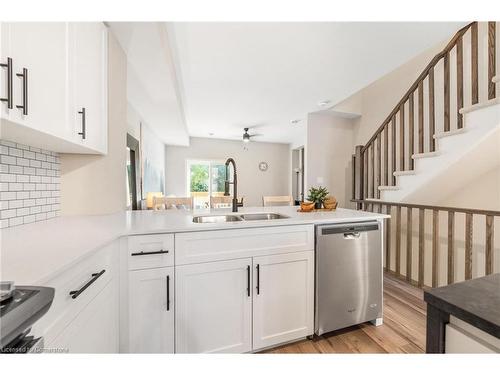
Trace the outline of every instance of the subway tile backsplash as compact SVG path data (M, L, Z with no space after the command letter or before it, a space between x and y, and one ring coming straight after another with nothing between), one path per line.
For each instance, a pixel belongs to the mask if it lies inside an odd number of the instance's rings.
M60 159L57 153L7 141L0 139L0 228L4 228L48 219L58 216L60 211Z

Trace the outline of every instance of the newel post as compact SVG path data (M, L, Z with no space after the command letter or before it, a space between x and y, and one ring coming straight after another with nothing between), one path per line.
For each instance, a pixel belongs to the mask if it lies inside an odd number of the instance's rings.
M355 148L354 160L353 169L353 180L354 186L353 191L354 195L354 199L359 200L363 200L363 164L364 166L363 160L363 156L362 152L363 146L358 144ZM362 204L357 202L356 207L358 209L362 209Z

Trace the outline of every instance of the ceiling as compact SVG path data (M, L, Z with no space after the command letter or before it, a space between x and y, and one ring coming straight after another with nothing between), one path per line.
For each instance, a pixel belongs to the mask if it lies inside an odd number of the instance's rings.
M166 144L188 145L189 141L183 109L182 100L179 91L177 78L173 62L165 23L145 22L110 22L109 27L117 39L127 56L127 96L128 102L155 134Z
M129 100L163 141L168 144L187 144L190 136L232 139L241 139L244 127L251 127L250 134L258 133L263 135L252 139L259 141L292 143L301 137L308 113L326 109L318 106L318 102L327 100L334 105L432 46L449 38L463 23L442 22L438 23L416 22L395 23L385 22L373 23L353 22L305 23L205 23L199 22L177 23L111 23L111 29L116 34L129 59ZM291 120L300 120L296 125L291 124Z

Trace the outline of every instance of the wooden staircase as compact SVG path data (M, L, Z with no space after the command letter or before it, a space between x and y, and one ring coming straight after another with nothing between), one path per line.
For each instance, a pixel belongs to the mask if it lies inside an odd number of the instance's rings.
M398 191L414 185L422 171L433 168L435 163L443 163L441 170L434 168L437 174L443 173L448 163L454 160L447 145L454 144L455 148L464 147L475 142L477 147L500 127L500 80L497 74L497 53L496 22L472 22L458 31L440 53L433 58L403 96L365 145L356 146L353 158L353 200L359 209L387 213L392 216L385 227L387 240L384 258L385 269L401 279L420 287L430 286L435 287L500 271L500 265L495 269L495 253L500 249L500 245L495 248L494 226L496 221L500 221L500 211L453 207L446 207L404 202ZM481 125L486 114L493 118L489 128ZM479 223L483 234L479 239L475 231ZM467 122L475 117L476 124L467 127ZM387 196L401 198L387 200Z
M415 174L415 165L417 160L434 157L441 154L436 145L440 139L464 133L464 116L472 111L500 103L497 98L496 53L496 22L489 22L482 24L483 33L488 43L479 43L479 23L473 22L459 30L441 52L434 57L407 91L365 145L357 146L354 157L354 199L381 199L381 192L398 190L398 178ZM479 67L480 60L487 68L486 75ZM487 50L479 50L479 44ZM487 77L484 82L479 79ZM451 70L455 74L451 78Z

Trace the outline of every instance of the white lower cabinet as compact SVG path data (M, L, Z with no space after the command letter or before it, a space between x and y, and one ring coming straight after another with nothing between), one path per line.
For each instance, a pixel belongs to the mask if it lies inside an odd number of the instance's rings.
M165 267L131 271L129 273L129 295L128 299L129 317L129 343L128 347L130 353L174 353L174 267Z
M244 353L252 350L252 317L251 274L252 258L180 266L176 266L176 353Z
M97 296L91 301L61 333L57 338L50 343L46 343L45 348L56 352L60 350L71 353L118 353L119 337L118 314L118 298L117 283L112 279Z
M253 321L253 350L256 350L312 335L314 328L314 251L308 251L295 253L255 257L253 258L254 274Z

